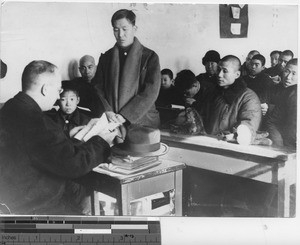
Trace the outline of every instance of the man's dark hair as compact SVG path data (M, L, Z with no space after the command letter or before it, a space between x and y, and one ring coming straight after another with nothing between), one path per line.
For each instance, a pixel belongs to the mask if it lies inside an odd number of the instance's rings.
M289 65L293 65L297 66L298 64L297 60L299 59L295 58L293 59L292 59L288 61L286 66Z
M173 72L169 69L164 69L161 71L161 75L167 75L171 78L169 79L173 79Z
M28 91L35 82L36 84L36 79L40 74L47 73L54 73L57 68L56 66L49 62L42 60L37 60L30 62L25 68L22 74L22 91Z
M175 79L175 86L181 91L183 91L192 87L193 84L197 82L197 80L194 73L190 70L183 70L178 73Z
M290 50L285 50L280 54L282 55L291 56L293 59L294 55L293 52Z
M282 52L278 50L274 50L270 53L270 57L271 56L275 54L279 54L280 56Z
M126 18L133 26L135 26L136 16L133 11L125 9L121 9L121 10L116 11L113 15L111 19L111 23L114 28L114 25L115 21L119 20L120 19Z
M255 60L253 59L260 60L262 65L263 66L264 66L266 61L264 56L260 54L256 54L258 55L254 55L251 60Z

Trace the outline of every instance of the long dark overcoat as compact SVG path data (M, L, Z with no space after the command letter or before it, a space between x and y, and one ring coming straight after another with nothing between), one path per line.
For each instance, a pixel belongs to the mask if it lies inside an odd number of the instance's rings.
M120 75L119 49L116 45L105 53L101 54L97 68L97 70L92 82L96 88L99 95L103 101L106 111L113 111L120 114L131 123L132 123L155 127L159 127L159 114L155 107L155 102L159 93L161 82L161 77L159 59L158 55L153 51L141 45L136 37L124 64L122 75Z

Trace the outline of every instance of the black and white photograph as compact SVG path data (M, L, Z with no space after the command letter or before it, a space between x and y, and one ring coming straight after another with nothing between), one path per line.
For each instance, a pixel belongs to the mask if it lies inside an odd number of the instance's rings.
M120 235L117 241L127 244L183 244L175 238L184 230L192 231L198 228L182 228L203 221L211 226L220 225L220 229L229 229L231 236L219 231L225 238L224 243L238 244L274 244L282 227L289 227L287 234L294 233L299 214L297 151L297 103L299 24L299 1L200 2L174 2L60 1L9 1L0 1L0 57L1 61L0 98L0 214L1 244L23 244L25 237L12 234L23 231L14 228L13 217L30 217L36 220L40 230L35 242L54 242L41 234L49 232L52 223L66 224L62 217L73 220L118 219L144 219L151 219L150 240ZM82 222L75 235L88 244L106 243L104 230L89 240L84 240L87 223ZM195 238L187 239L186 244L213 244L213 234L205 236L204 240L195 233ZM234 238L230 225L246 236L245 240L237 235L239 243ZM296 244L296 238L287 237L281 244ZM213 233L213 228L204 227L202 223L199 228ZM254 236L240 229L244 224ZM61 234L59 242L69 242ZM157 227L169 232L160 234ZM161 220L161 224L156 226L156 220Z

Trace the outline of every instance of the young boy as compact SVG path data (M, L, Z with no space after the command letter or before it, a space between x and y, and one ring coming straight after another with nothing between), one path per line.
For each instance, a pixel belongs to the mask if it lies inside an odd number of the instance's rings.
M173 72L169 69L163 69L161 72L161 86L159 94L155 104L156 104L157 107L165 107L170 108L171 106L171 104L176 104L176 98L178 98L178 96L176 96L176 91L174 85Z
M60 95L60 98L58 102L59 110L57 111L53 109L45 113L55 121L55 122L59 124L67 136L70 137L70 131L75 127L85 125L92 119L85 114L81 112L81 111L77 106L79 103L80 99L76 83L73 81L62 81L62 85L63 91Z
M260 100L262 109L262 114L265 115L268 110L270 102L269 99L269 95L272 85L273 87L273 82L271 78L266 74L262 71L265 69L265 58L262 54L257 54L252 57L249 68L250 66L249 74L243 77L243 78L246 83L248 88L252 89L258 96Z

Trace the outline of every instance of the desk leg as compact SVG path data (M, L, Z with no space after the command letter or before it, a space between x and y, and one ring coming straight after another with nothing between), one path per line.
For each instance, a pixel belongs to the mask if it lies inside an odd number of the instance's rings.
M175 215L178 216L182 216L182 187L183 189L182 182L182 170L180 170L175 172Z
M284 166L278 170L278 180L279 178L278 185L278 196L279 201L278 206L278 213L279 217L290 217L296 215L290 210L294 210L295 206L295 202L294 198L291 198L291 192L292 184L293 186L296 182L296 160L294 159L286 162L285 161L285 166ZM295 194L294 192L293 195Z
M97 191L93 191L92 195L91 196L91 201L92 211L92 215L100 215L100 207L99 202L98 193Z
M128 192L129 184L124 184L122 185L121 186L121 191L120 195L118 195L120 198L120 203L119 207L122 207L121 208L121 210L119 209L120 214L118 215L130 215L130 202L128 196Z

